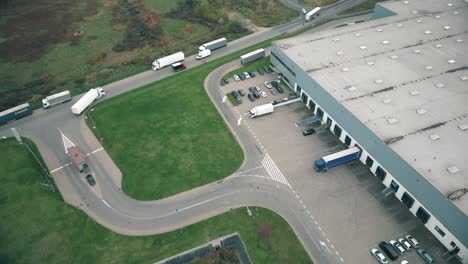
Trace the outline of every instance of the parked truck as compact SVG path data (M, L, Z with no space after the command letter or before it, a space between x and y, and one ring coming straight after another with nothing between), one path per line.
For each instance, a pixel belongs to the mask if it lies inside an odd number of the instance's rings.
M318 172L322 171L326 172L329 168L343 164L355 159L359 158L361 150L357 147L353 147L336 153L325 156L320 159L315 161L314 166L316 171Z
M274 111L274 107L273 104L269 103L269 104L260 105L253 108L249 111L250 115L251 119L252 118L268 114L272 113Z
M21 118L29 115L32 114L32 110L31 106L27 103L8 109L1 112L0 113L0 125L6 124L7 123Z
M183 52L178 52L171 55L155 60L152 64L152 69L155 71L161 69L165 67L173 64L179 62L183 61L185 58L185 56Z
M54 106L71 100L72 98L70 93L68 90L52 95L45 97L47 98L42 99L43 107L45 109L49 108Z
M262 48L243 55L239 58L241 58L241 62L242 64L246 64L261 58L265 57L265 50Z
M305 20L308 21L312 20L317 17L319 16L319 10L322 8L318 7L316 7L313 9L305 15Z
M198 50L201 52L201 51L208 50L212 51L226 46L227 44L227 39L223 37L224 38L217 39L210 42L205 43L200 46Z
M82 97L71 107L72 112L77 115L79 115L96 100L100 98L105 95L105 91L100 87L92 89L91 89Z

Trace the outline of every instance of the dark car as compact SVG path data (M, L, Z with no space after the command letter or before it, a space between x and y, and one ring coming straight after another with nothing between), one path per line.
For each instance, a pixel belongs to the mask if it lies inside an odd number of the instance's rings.
M244 74L242 73L240 74L239 75L240 79L242 80L246 80L246 78Z
M389 259L393 261L397 259L399 256L400 255L396 249L390 244L384 241L383 241L378 244L379 246L382 250L389 258Z
M227 78L223 78L222 81L223 85L225 85L229 83L229 80Z
M282 87L281 86L277 86L279 87L276 87L276 89L279 93L283 94L281 93L284 93L284 91Z
M308 129L303 131L303 135L306 136L311 135L316 133L317 132L313 129Z
M253 102L253 100L254 102L256 98L255 97L252 93L249 93L248 96L249 100Z
M259 67L258 66L257 71L260 75L264 75L265 73L263 69Z
M238 92L234 90L234 91L231 92L232 95L236 100L239 96Z
M94 186L96 183L92 175L90 174L89 173L86 177L86 180L90 186Z
M434 261L431 255L424 249L418 249L417 251L418 253L425 262L429 264L433 263Z
M267 66L265 68L264 66L264 70L266 73L270 73L271 72L271 68Z
M253 72L249 72L249 74L252 78L256 77L256 74Z
M245 97L245 94L243 90L241 89L239 89L238 92L239 95L243 97L244 95Z
M259 92L255 90L253 93L253 95L254 95L256 99L260 98L260 96Z
M257 89L254 87L249 87L249 91L252 92L253 92Z
M279 86L278 82L275 80L274 80L269 83L271 83L274 88L275 86L275 88Z

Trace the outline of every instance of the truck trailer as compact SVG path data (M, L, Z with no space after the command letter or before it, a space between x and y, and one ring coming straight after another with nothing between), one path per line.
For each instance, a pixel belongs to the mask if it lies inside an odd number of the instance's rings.
M14 107L0 112L0 125L6 124L7 123L21 118L32 114L32 110L31 106L27 103Z
M91 89L82 97L71 107L72 112L77 115L79 115L96 100L100 98L105 95L105 91L100 87L93 89Z
M269 103L269 104L260 105L253 108L249 111L250 115L251 119L252 118L268 114L272 113L274 111L274 107L273 104Z
M212 51L219 48L227 46L227 39L223 37L224 38L217 39L210 42L205 43L200 46L198 50L201 52L202 51L207 50L207 49Z
M43 107L45 109L52 107L59 104L63 103L72 99L70 92L68 90L52 95L45 97L47 98L42 99Z
M305 15L305 20L308 21L312 20L317 17L319 16L319 10L322 8L318 7L315 7L314 9L309 12Z
M242 64L246 64L261 58L265 57L265 50L262 48L243 55L239 58L241 58L241 62Z
M155 60L152 64L152 69L155 71L161 69L165 67L173 64L179 62L183 61L185 58L185 56L183 52L178 52L171 55Z
M353 147L336 153L325 156L320 159L315 161L314 166L316 171L318 172L322 171L326 172L329 168L343 164L355 159L359 158L361 150L357 147Z

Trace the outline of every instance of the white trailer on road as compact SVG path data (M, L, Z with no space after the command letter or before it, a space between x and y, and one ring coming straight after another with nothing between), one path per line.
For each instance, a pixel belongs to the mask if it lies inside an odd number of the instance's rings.
M105 95L105 91L100 87L93 89L91 89L82 97L71 107L72 112L77 115L79 115L96 100L100 98Z
M152 69L155 71L170 65L174 64L174 63L183 61L185 58L185 56L183 52L178 52L171 55L155 60L152 64Z
M305 20L308 21L312 20L320 15L318 14L320 13L318 13L321 8L319 7L315 7L314 9L309 12L305 15Z
M52 107L59 104L63 103L72 99L70 92L67 90L53 95L48 96L42 100L43 106L45 109Z
M249 53L245 54L240 57L241 58L241 62L242 64L246 64L248 63L264 57L265 57L265 49L261 48L261 49L256 50Z
M224 38L217 39L210 42L208 42L203 44L199 47L199 51L207 50L208 49L212 51L219 48L223 47L227 45L227 39L223 37Z

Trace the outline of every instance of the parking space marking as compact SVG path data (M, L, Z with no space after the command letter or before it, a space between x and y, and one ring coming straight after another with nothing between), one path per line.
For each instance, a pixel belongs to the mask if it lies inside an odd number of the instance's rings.
M267 153L262 161L262 164L265 168L268 173L272 179L285 184L292 188L291 186L279 169L271 158L268 153Z

